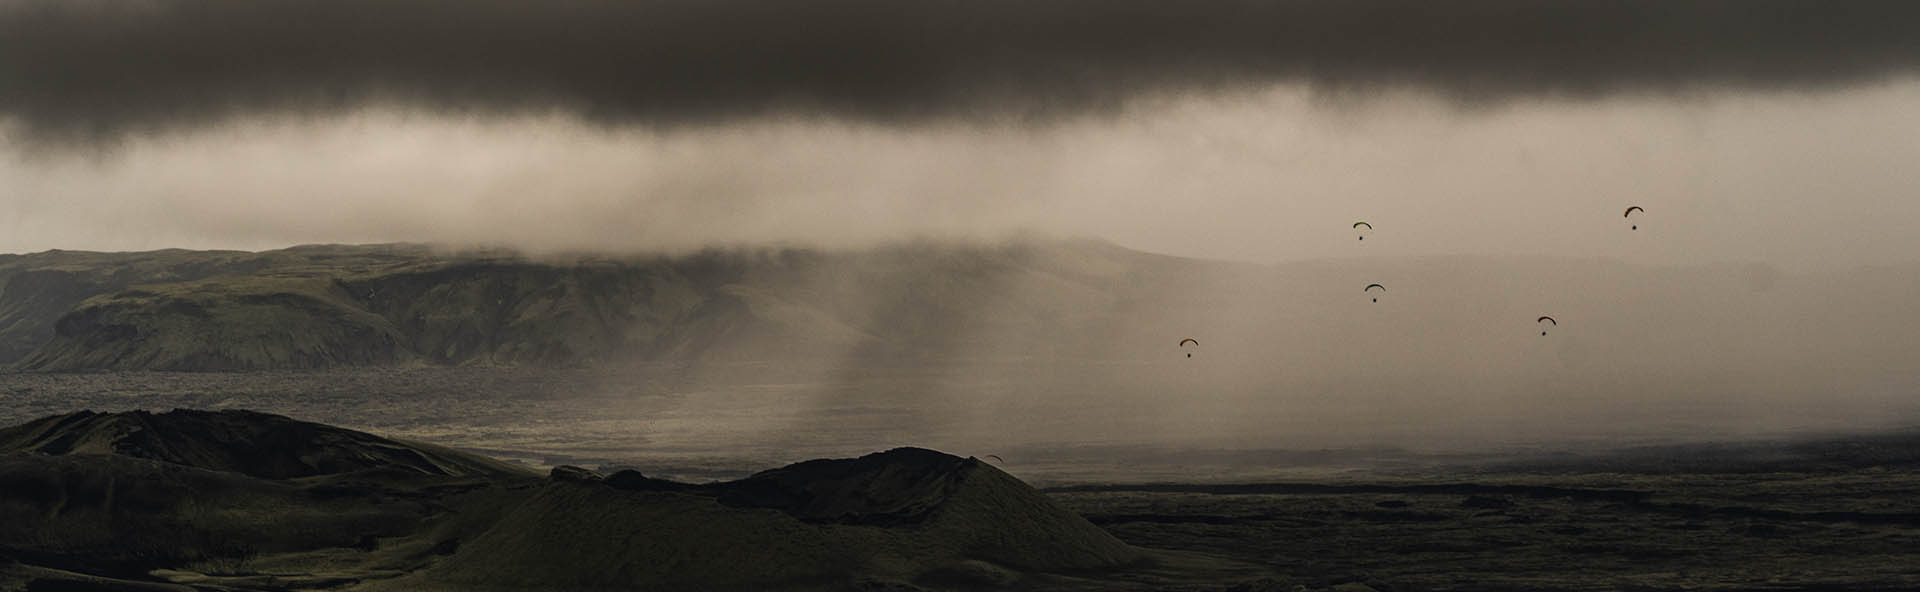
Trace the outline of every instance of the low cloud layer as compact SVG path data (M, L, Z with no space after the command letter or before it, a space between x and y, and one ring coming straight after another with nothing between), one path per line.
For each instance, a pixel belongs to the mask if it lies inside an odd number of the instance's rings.
M375 111L337 118L246 121L189 133L131 139L107 157L68 153L0 158L0 253L49 249L276 248L300 243L418 241L507 245L538 250L686 250L714 244L783 243L849 248L920 237L995 239L1011 233L1098 237L1152 252L1264 262L1319 258L1484 253L1614 258L1646 263L1768 262L1798 271L1911 262L1920 250L1914 187L1920 187L1920 84L1906 83L1810 96L1729 97L1683 102L1646 99L1527 103L1471 117L1416 96L1382 97L1365 109L1326 109L1304 88L1226 97L1196 97L1128 110L1121 118L1043 126L890 126L829 121L748 121L668 131L603 127L561 116L469 120ZM1349 226L1358 218L1377 229L1362 243ZM1646 209L1629 222L1620 215L1629 204Z
M0 4L0 113L35 138L95 139L199 125L240 115L335 114L372 105L397 105L468 115L568 113L597 122L673 126L761 116L822 116L882 124L952 121L1031 121L1116 112L1136 98L1298 83L1332 95L1412 88L1478 105L1518 97L1587 97L1710 90L1801 90L1830 88L1912 74L1920 63L1920 4L1908 1L1698 0L1555 1L1523 0L1213 0L1202 2L1151 0L548 0L7 0Z

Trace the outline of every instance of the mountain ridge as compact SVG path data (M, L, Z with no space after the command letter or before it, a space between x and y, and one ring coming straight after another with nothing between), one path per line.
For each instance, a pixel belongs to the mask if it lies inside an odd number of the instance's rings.
M1234 356L1276 351L1334 363L1322 345L1333 339L1388 354L1415 344L1377 341L1402 326L1425 327L1453 349L1403 349L1438 364L1460 345L1512 348L1533 332L1504 330L1514 320L1552 314L1589 343L1555 342L1576 363L1596 337L1649 365L1660 361L1639 352L1650 341L1677 352L1697 352L1699 339L1729 340L1757 356L1727 356L1727 364L1824 354L1834 348L1870 362L1914 363L1887 347L1920 316L1908 294L1920 294L1920 266L1794 275L1760 264L1644 266L1603 259L1468 256L1342 259L1266 265L1157 255L1095 241L1031 241L996 245L921 242L850 251L769 248L702 251L683 255L530 257L502 251L445 251L422 245L304 246L258 253L172 250L136 253L44 252L0 260L0 363L21 371L59 372L135 370L237 371L416 365L615 365L630 361L775 361L835 359L909 363L966 358L1120 360L1154 359L1184 336L1233 346ZM1376 281L1388 287L1376 303L1356 294Z

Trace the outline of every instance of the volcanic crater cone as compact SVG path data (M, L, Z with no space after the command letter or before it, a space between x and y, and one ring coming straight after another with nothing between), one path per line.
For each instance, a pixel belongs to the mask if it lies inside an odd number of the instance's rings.
M728 482L693 484L651 478L631 469L607 475L576 467L556 467L545 480L520 467L468 453L256 412L175 410L168 412L79 413L51 416L0 430L0 587L112 585L130 589L166 584L250 589L273 577L280 587L348 587L354 590L839 590L852 589L944 590L1036 587L1153 563L1147 552L1128 545L1019 480L981 461L918 448L899 448L855 458L805 461Z
M978 460L916 448L899 448L854 459L813 460L767 471L736 481L695 486L651 479L628 470L606 477L570 466L556 469L548 485L448 560L418 577L391 582L394 586L451 589L836 589L852 586L994 587L1012 585L1030 574L1110 569L1142 561L1142 554L1018 480Z

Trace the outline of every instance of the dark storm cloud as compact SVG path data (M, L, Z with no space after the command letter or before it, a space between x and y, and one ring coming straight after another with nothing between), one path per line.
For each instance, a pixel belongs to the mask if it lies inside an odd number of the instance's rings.
M822 115L885 123L937 120L1042 119L1109 110L1141 94L1215 90L1277 82L1305 82L1336 93L1408 86L1475 103L1519 96L1586 97L1652 91L1819 89L1911 73L1920 60L1920 3L1908 1L1812 2L1801 0L1465 0L1181 1L1159 0L119 0L0 0L0 112L16 117L32 132L85 137L208 122L239 114L323 113L384 103L479 115L559 110L601 121L666 125L765 115Z

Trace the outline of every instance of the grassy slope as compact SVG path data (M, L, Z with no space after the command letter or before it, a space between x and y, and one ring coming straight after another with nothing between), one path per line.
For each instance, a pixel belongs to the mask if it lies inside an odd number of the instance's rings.
M282 416L241 410L203 411L177 409L166 413L131 412L117 413L79 412L50 416L0 430L0 454L15 453L54 455L112 455L147 459L210 470L235 472L267 479L303 478L378 469L396 473L463 478L516 478L533 476L526 469L486 457L433 445L382 438L368 433L295 420Z
M904 495L932 510L923 521L881 526L803 519L780 509L741 506L693 491L630 491L592 481L554 481L447 560L422 574L377 585L373 589L565 589L701 589L705 590L842 589L861 581L1004 588L1029 574L1110 570L1139 563L1144 555L1060 507L1020 481L976 460L951 459L928 477L952 479L950 493L940 497L921 490L898 491L881 482L924 470L912 462L866 468L852 477L854 489L837 489L818 474L797 479L811 499L853 504ZM745 487L749 481L709 487ZM813 461L846 464L858 461Z
M444 524L446 516L497 507L526 497L516 486L538 478L523 468L476 455L265 414L235 410L211 412L177 410L169 413L66 414L0 429L0 568L10 559L34 567L145 581L158 568L227 573L267 569L372 571L416 568L433 556L432 545L443 538L472 535ZM86 579L76 575L0 569L0 590L8 579ZM420 543L376 550L379 540L422 536Z
M172 284L149 284L86 300L56 324L56 339L23 359L20 366L32 369L146 369L242 370L268 368L306 368L403 363L415 357L403 344L406 339L384 318L358 307L341 287L322 278L234 276Z
M14 367L26 370L239 370L397 364L589 364L622 359L771 359L850 350L920 354L980 346L994 330L1069 316L1083 303L1107 300L1104 288L1077 285L1074 268L1041 269L1053 255L1026 247L996 248L913 246L867 253L829 254L797 250L713 252L672 259L649 258L537 261L508 257L442 255L408 247L358 254L375 247L309 247L255 254L172 252L133 254L34 254L12 261L9 289L0 293L0 311L11 305L15 345L43 337L46 344L18 357ZM55 291L40 274L80 279ZM958 325L990 328L979 337L955 336Z
M228 370L410 364L610 364L633 360L781 360L813 356L859 359L867 363L982 356L1139 360L1164 356L1168 340L1197 335L1212 354L1329 368L1328 381L1356 371L1354 350L1401 363L1365 371L1368 380L1417 386L1438 372L1486 373L1478 352L1541 349L1528 329L1537 314L1554 314L1566 325L1545 358L1514 365L1556 364L1608 380L1690 374L1707 367L1765 384L1776 375L1920 366L1920 349L1888 347L1920 329L1920 268L1864 269L1798 277L1759 266L1639 267L1597 260L1467 257L1319 262L1264 266L1164 257L1086 241L994 246L906 244L849 253L783 249L713 251L678 257L531 259L499 254L445 254L418 247L306 247L268 252L40 253L0 261L0 359L27 370L165 369ZM1377 281L1390 287L1379 303L1370 303L1356 288Z
M902 449L856 459L800 463L739 482L694 486L655 481L670 492L615 479L556 478L542 481L522 470L467 454L254 412L177 410L169 413L67 414L0 429L0 581L104 577L283 589L367 581L370 589L694 589L841 588L859 582L933 582L968 588L1012 583L1033 574L1084 572L1136 565L1143 555L994 467L932 451Z
M262 252L164 250L132 253L53 251L0 258L0 363L14 362L54 340L58 321L84 303L140 285L157 286L143 291L152 296L161 296L185 289L175 284L200 282L214 278L236 278L256 275L283 279L322 278L341 273L366 273L414 262L431 254L425 247L401 245L317 246ZM259 285L234 287L237 294L273 293ZM199 287L210 296L218 290L204 283Z

